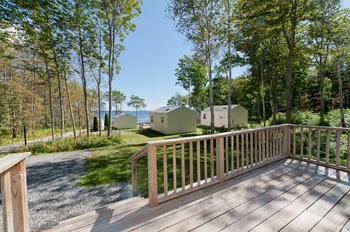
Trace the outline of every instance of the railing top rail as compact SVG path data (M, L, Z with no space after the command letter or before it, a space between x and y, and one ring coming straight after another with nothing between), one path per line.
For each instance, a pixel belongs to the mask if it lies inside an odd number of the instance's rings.
M1 174L15 165L25 159L32 154L29 152L24 152L26 153L11 154L4 157L0 159L0 174Z
M250 129L242 130L238 131L228 132L216 134L206 135L202 135L190 137L182 138L171 139L155 141L148 142L147 145L161 146L164 145L170 145L195 141L200 141L225 137L235 135L244 134L259 131L263 131L269 129L280 128L286 126L286 125L282 124L284 125L277 125L266 127Z
M322 129L331 130L335 130L350 131L350 128L338 127L321 126L313 126L309 125L295 124L284 124L291 127L300 127L314 129Z
M136 160L142 157L147 155L147 145L145 145L141 150L129 158L129 161Z

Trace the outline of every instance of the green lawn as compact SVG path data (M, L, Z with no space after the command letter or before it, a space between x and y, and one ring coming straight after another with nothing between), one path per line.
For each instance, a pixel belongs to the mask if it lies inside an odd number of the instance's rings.
M195 133L191 133L175 135L169 135L167 136L154 131L146 131L139 133L137 129L122 130L122 135L124 142L122 145L105 147L92 149L93 157L87 158L85 166L86 174L79 179L78 183L84 186L95 186L99 185L125 182L131 184L131 167L129 158L140 150L147 142L166 139L177 138L200 135L202 130L199 127ZM138 162L140 177L139 183L147 184L147 159L142 159Z

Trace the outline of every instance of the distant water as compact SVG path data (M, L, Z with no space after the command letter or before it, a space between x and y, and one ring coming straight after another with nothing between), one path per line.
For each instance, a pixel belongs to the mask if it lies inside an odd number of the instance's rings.
M149 121L149 117L150 111L138 111L137 114L137 118L139 122L144 122ZM121 113L125 113L136 116L136 111L124 111ZM104 115L110 113L106 110L102 110L102 120L106 116ZM112 117L113 119L116 115L116 112L114 111L112 111ZM96 112L96 115L98 115L98 112Z

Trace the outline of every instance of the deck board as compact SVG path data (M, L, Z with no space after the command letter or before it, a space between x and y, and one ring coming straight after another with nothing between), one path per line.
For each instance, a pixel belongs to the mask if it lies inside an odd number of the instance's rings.
M229 231L277 231L281 229L288 231L330 231L329 228L346 231L350 229L350 214L347 210L350 206L350 189L348 173L292 159L285 159L250 172L243 174L232 179L163 203L154 208L148 207L148 199L131 199L113 204L83 215L62 222L48 231L166 231L218 231L222 229Z

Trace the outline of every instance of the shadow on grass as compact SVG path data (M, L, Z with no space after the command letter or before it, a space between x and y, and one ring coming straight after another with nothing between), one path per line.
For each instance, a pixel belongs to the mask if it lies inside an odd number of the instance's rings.
M104 153L87 158L84 167L86 174L81 177L78 182L80 185L87 186L95 186L103 184L118 183L131 183L131 167L129 157L139 151L144 145L124 145L122 146L118 146L114 149Z

